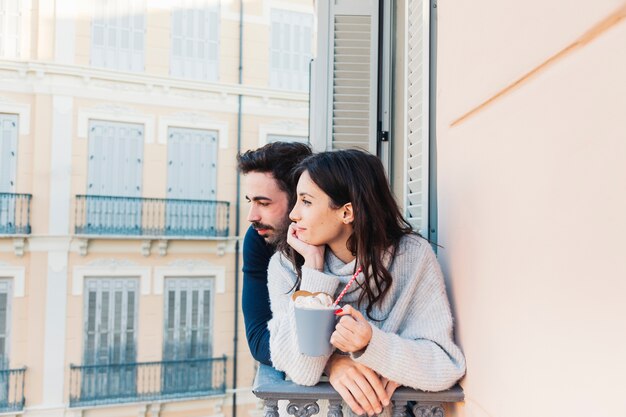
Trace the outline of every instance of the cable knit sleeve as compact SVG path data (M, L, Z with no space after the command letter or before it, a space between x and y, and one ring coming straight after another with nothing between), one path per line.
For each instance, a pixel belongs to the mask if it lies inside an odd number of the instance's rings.
M415 260L419 259L417 266L408 277L408 282L398 283L405 286L402 296L397 299L389 312L389 317L395 317L389 323L396 322L400 325L390 327L383 323L380 329L372 322L373 333L369 344L362 353L353 355L354 360L369 367L383 376L403 385L427 391L441 391L450 387L465 374L465 358L453 339L452 317L442 274L434 254L428 244L424 244ZM401 314L401 318L395 313L396 308Z
M312 357L301 354L298 347L293 304L291 300L292 289L296 280L296 274L290 262L278 252L271 258L268 269L268 287L273 318L267 323L270 333L270 353L273 366L277 369L283 371L297 384L310 386L318 383L322 374L329 356L319 357ZM313 292L322 291L332 295L336 290L339 281L336 277L303 267L303 279L301 285L301 289Z

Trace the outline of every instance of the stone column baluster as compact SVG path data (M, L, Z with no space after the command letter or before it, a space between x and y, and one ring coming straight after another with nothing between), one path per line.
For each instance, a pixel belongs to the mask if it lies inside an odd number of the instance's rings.
M267 417L279 417L278 408L278 401L276 400L265 400L264 412L264 416Z
M441 403L419 402L413 407L413 412L416 417L445 417L445 413Z
M316 401L306 400L291 400L287 407L287 413L296 417L310 417L313 415L318 414L320 410L318 405Z
M407 401L399 400L393 400L392 403L392 417L407 417Z
M342 400L340 399L338 400L329 400L329 405L328 410L327 417L343 417L342 406Z

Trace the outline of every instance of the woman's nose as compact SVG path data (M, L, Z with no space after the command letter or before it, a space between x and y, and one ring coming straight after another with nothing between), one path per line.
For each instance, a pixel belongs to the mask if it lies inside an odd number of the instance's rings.
M298 207L298 206L297 202L296 204L289 214L289 219L295 222L296 222L300 219Z

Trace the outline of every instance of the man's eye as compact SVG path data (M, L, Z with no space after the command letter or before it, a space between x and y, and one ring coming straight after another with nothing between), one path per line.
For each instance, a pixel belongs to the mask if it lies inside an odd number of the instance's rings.
M261 207L265 207L269 206L269 203L265 202L258 202L258 203Z

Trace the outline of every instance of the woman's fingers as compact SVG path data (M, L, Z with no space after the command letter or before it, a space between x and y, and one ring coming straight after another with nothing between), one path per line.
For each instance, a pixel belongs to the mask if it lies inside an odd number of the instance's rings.
M345 385L341 384L337 384L332 387L339 393L342 398L352 410L355 414L360 415L365 414L365 410L359 406L356 400L350 392L350 391Z

